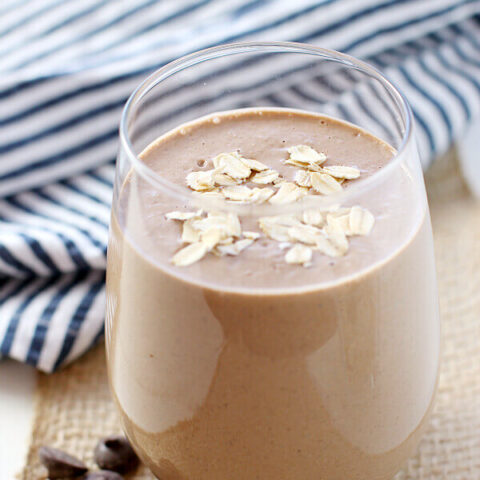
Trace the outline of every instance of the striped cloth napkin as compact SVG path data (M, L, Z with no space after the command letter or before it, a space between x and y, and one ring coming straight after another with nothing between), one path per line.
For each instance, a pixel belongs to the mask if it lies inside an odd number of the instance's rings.
M144 0L117 1L99 0L3 0L0 9L0 354L31 364L48 373L80 356L101 337L103 331L106 243L119 118L123 104L136 85L151 71L186 53L222 43L245 40L292 40L340 50L364 59L381 69L407 95L416 116L418 143L425 168L437 154L444 152L480 114L480 0L295 0L186 0L166 1Z

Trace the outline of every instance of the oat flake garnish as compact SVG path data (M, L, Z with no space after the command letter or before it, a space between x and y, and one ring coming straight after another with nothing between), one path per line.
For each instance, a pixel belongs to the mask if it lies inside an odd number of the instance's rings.
M226 199L236 201L244 202L248 202L251 198L253 194L253 190L248 187L249 186L243 185L236 185L238 186L233 186L222 188L222 192Z
M241 235L241 226L237 215L232 213L225 214L223 213L209 213L206 218L196 219L190 220L192 228L198 231L201 235L212 229L216 229L222 231L222 238L230 236L234 236L236 237Z
M224 173L214 173L213 176L214 181L216 185L222 186L226 186L239 185L242 181L242 180L230 177L230 176Z
M276 194L269 199L269 202L273 204L284 204L293 203L308 194L308 190L306 188L300 187L293 183L289 182L285 182L280 185L280 187L276 193Z
M239 156L241 157L239 157L242 162L245 165L253 171L259 172L267 170L269 170L269 167L261 162L258 161L253 159L249 159Z
M343 255L347 252L342 251L330 238L326 236L319 237L314 249L319 251L328 256L333 257L338 257Z
M251 180L253 183L260 184L267 184L272 183L279 177L279 173L276 171L271 169L267 169L257 173L253 176Z
M289 159L285 162L288 164L298 166L305 168L313 167L315 169L322 165L326 161L327 157L324 153L320 153L315 150L311 147L306 145L299 145L288 148L289 155Z
M179 251L174 255L172 259L172 263L177 266L187 266L192 264L202 259L207 252L207 248L204 244L197 242L198 243L193 243L185 247Z
M300 242L305 244L314 245L316 244L319 237L323 234L321 230L315 227L308 225L299 225L291 227L288 231L289 238L293 241Z
M227 237L220 240L219 244L222 245L229 245L233 243L234 241L234 237Z
M290 242L290 237L288 232L289 230L289 226L278 224L270 220L269 217L259 218L259 224L260 228L267 237L280 242Z
M352 235L368 235L373 227L375 220L374 216L367 210L362 208L358 206L354 206L350 211L349 218L349 223L350 231Z
M186 180L188 186L194 190L198 191L211 190L214 186L213 170L207 171L192 172L187 175Z
M303 170L299 170L295 173L295 177L294 180L296 184L302 187L307 187L307 188L312 186L310 175L310 172Z
M327 174L315 172L312 172L310 177L311 179L313 189L319 193L325 195L329 195L342 190L341 184L331 176Z
M220 245L215 248L222 255L230 255L234 256L239 255L242 251L248 247L253 244L254 240L246 238L237 241L229 245Z
M344 255L348 251L349 245L347 238L345 233L341 227L338 222L332 222L327 224L324 230L327 237L335 248L339 253L339 255Z
M259 219L259 226L266 236L274 240L281 242L290 242L291 239L289 233L289 229L293 226L301 225L301 223L294 215L280 215L278 216L263 217Z
M219 198L223 199L224 197L221 192L222 191L218 188L214 188L214 189L206 191L197 191L191 192L195 195L203 197L212 198Z
M279 242L289 242L290 240L289 231L289 227L282 225L267 223L260 223L260 227L267 237L268 237Z
M349 213L342 215L337 215L330 213L327 216L326 220L328 224L335 224L344 232L346 236L351 236L352 234L350 227L350 218Z
M360 171L354 167L336 166L323 166L327 156L306 145L297 145L288 149L289 157L285 163L300 168L295 173L294 182L287 181L276 171L259 161L244 158L237 152L219 154L213 159L214 169L188 173L186 180L195 195L218 198L237 203L270 203L280 205L292 203L313 192L324 195L328 195L341 191L343 182L360 177ZM369 235L376 219L368 210L357 206L349 208L333 205L326 208L309 209L298 215L287 214L259 218L258 223L265 236L278 242L280 250L287 250L285 261L290 264L301 264L307 267L311 265L312 251L318 251L330 257L338 257L346 254L349 248L348 236ZM178 266L187 266L201 259L209 252L218 256L238 255L262 235L258 232L248 231L242 232L240 221L235 213L212 212L204 213L200 210L196 212L171 211L165 215L168 220L183 221L182 240L186 245L173 256L172 263ZM249 188L245 182L269 186Z
M209 213L207 217L222 225L227 236L241 237L241 226L239 218L237 214L233 213L227 213L220 212L216 213Z
M174 220L183 221L191 219L196 217L200 217L202 214L202 210L200 210L196 212L187 212L173 211L166 214L165 215L166 218L170 220Z
M250 202L255 203L263 203L270 199L275 193L276 192L272 189L267 187L265 188L254 188L252 191L252 195L250 199Z
M296 244L286 253L285 257L285 261L290 264L303 264L304 266L308 265L312 258L312 249L306 245Z
M360 175L360 171L356 168L352 167L340 166L323 166L323 171L333 177L340 179L357 179Z
M305 224L319 227L323 225L324 221L324 217L321 211L319 210L314 209L304 210L302 217L303 221Z
M222 153L216 156L213 160L214 166L219 172L224 173L235 179L245 179L249 177L251 173L251 169L242 161L242 157L236 152L230 153Z
M213 228L204 232L201 236L201 243L206 247L208 251L212 250L224 237L224 231L218 228Z
M193 219L184 222L183 226L182 235L182 241L186 243L192 243L200 241L200 232L196 229L194 228L193 223Z
M244 237L248 239L254 240L258 239L261 235L260 233L251 231L244 231L243 234Z

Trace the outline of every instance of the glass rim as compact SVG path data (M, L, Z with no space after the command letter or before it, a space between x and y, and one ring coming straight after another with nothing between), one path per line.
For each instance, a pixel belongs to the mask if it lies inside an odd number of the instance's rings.
M384 88L392 95L394 102L401 112L401 118L404 124L404 130L400 144L390 161L383 167L362 181L351 185L348 189L326 196L314 196L315 203L324 205L341 202L379 182L400 164L404 154L411 142L412 138L413 115L407 100L398 88L377 69L371 65L350 55L313 45L294 42L285 42L270 41L266 42L239 42L222 45L200 50L181 57L161 67L148 76L137 86L128 99L123 109L119 126L120 152L125 152L132 166L132 169L156 188L185 201L186 205L192 202L200 206L212 204L212 199L195 196L183 187L167 180L151 168L136 154L128 133L128 122L137 103L154 87L178 72L201 63L228 55L234 55L260 52L269 53L293 53L314 55L349 66L367 74L379 81ZM222 209L235 211L239 213L249 211L253 206L257 210L264 210L266 205L252 204L237 205L223 201ZM300 201L290 205L282 205L282 212L305 209L307 202L312 208L312 200L305 197ZM268 212L278 206L268 204ZM206 116L219 112L210 112ZM189 121L197 120L193 118Z

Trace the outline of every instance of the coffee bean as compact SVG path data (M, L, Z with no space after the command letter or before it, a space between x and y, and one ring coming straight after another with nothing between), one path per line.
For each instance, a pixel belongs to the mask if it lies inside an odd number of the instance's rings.
M99 441L95 449L94 455L96 463L103 469L110 470L121 473L125 473L133 469L137 466L139 461L137 456L126 438L122 436L109 436Z
M85 464L78 459L58 449L45 446L43 446L37 451L41 462L48 470L48 478L52 480L56 479L77 477L84 474L88 470Z
M105 470L99 470L101 471L96 471L88 473L82 480L124 480L124 477L117 473L113 471Z

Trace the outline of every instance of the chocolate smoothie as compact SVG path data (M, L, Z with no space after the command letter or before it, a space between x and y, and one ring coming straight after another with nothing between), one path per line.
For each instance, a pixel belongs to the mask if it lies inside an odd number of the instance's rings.
M142 162L176 187L152 185L132 169L117 192L117 212L112 217L107 276L107 348L111 386L127 435L143 460L161 480L250 480L389 479L415 449L431 408L438 375L439 333L434 262L427 206L411 172L401 165L377 182L382 169L388 167L395 153L388 144L352 125L327 117L298 111L249 109L219 113L182 126L157 139L141 155ZM335 172L334 165L358 170L359 178L339 179L332 198L341 205L327 204L329 196L310 189L308 210L316 200L324 222L329 213L344 218L353 206L360 206L374 221L365 234L348 236L348 248L340 252L314 247L302 261L289 263L286 253L296 245L268 235L260 220L285 215L305 218L304 198L280 204L268 200L260 204L222 200L219 186L195 192L187 186L192 172L212 172L222 152L262 162L279 175L269 184L255 184L255 170L236 184L278 192L283 182L294 183L299 169L288 162L293 147L301 145L326 154L317 170ZM181 222L168 212L180 212L205 218L213 208L238 217L243 234L206 252L196 261L183 265L172 260L183 247ZM229 251L238 239L247 240L248 248L234 254ZM301 249L310 250L306 241L300 240Z

